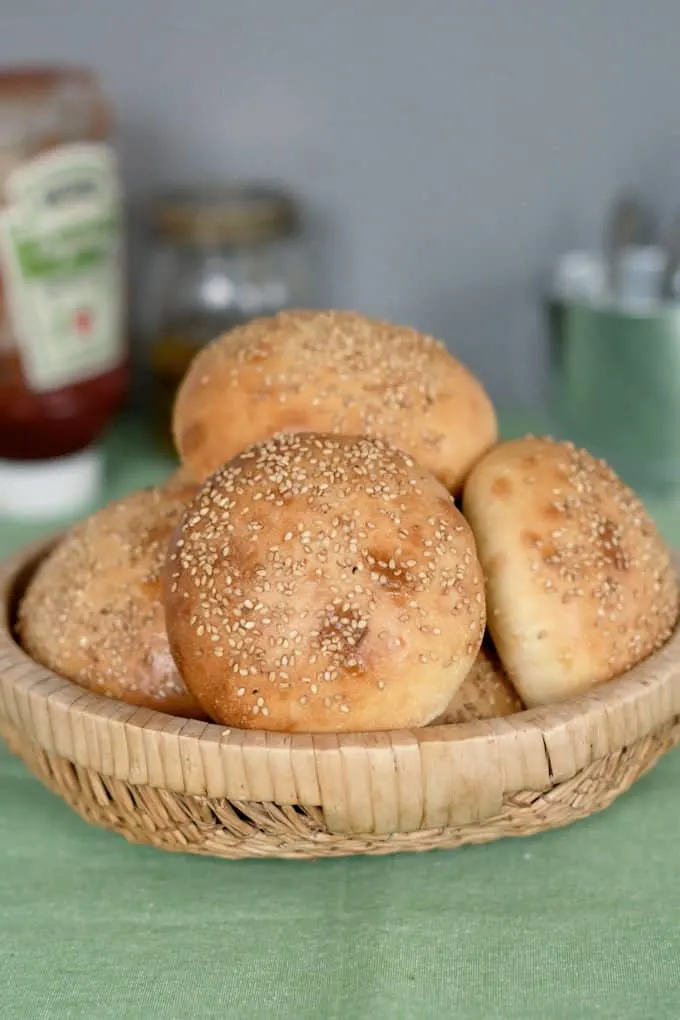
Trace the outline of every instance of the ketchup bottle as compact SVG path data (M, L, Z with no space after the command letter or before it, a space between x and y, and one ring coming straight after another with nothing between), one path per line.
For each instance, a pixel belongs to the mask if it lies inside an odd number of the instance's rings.
M0 70L0 515L37 518L73 514L92 505L98 498L103 474L102 456L96 442L127 394L127 354L124 336L122 199L115 159L109 141L111 122L109 110L93 74L78 68L22 68Z

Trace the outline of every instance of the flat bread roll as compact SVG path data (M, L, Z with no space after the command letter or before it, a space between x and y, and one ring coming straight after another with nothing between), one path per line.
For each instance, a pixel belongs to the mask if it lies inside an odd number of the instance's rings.
M187 509L168 560L165 583L166 622L173 655L190 690L214 720L229 726L290 732L329 732L392 729L424 725L444 710L469 671L482 641L485 619L482 576L471 531L443 486L409 457L375 438L303 434L280 435L247 451L215 474L202 488Z
M200 481L252 444L280 432L308 431L379 436L402 449L433 473L450 491L458 491L471 466L497 439L495 411L479 380L438 341L407 327L398 326L350 312L324 311L289 311L270 318L260 318L230 331L197 354L178 392L174 411L173 430L179 456Z
M528 707L561 701L622 674L660 647L669 638L678 616L678 586L669 551L638 498L605 463L570 444L545 439L527 438L499 445L479 462L464 485L463 510L474 532L486 582L489 630L505 670Z
M490 642L485 640L471 669L461 687L444 713L435 720L431 725L456 724L511 715L522 711L524 706L503 668Z
M176 668L169 649L161 599L161 578L170 538L194 489L175 486L171 491L149 488L112 503L72 529L37 568L19 607L18 631L26 651L40 664L94 692L138 706L189 718L205 718L205 714L188 692Z

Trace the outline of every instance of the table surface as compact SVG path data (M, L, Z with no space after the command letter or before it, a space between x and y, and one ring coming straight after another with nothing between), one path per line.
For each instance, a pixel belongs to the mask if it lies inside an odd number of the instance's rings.
M680 1014L680 892L678 874L680 751L673 752L607 811L562 830L475 847L387 858L354 858L313 862L210 860L129 845L119 837L87 825L45 789L0 745L0 1020L49 1018L201 1020L207 1018L326 1020L424 1020L449 1016L474 1020L565 1020L573 1018L676 1020ZM110 434L108 498L161 479L172 463L156 453L143 431L128 421ZM0 522L0 557L55 527ZM647 501L667 539L680 543L680 504Z

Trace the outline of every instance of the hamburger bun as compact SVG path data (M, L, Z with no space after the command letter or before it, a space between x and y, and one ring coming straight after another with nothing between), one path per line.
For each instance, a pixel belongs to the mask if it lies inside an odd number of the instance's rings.
M606 464L570 444L545 439L527 438L499 445L479 462L464 485L463 510L474 532L486 582L489 629L501 661L524 703L530 707L560 701L624 673L667 641L678 617L678 585L666 546L639 499Z
M472 667L461 687L444 713L433 721L433 725L456 724L511 715L522 711L524 707L522 702L506 674L490 642L485 640Z
M162 481L158 488L171 493L178 492L183 493L187 501L194 495L198 487L198 483L193 477L189 469L184 465L180 465Z
M443 486L405 454L374 438L301 433L279 435L241 454L210 478L187 508L169 556L165 582L166 623L173 655L190 690L212 718L227 726L293 732L381 730L424 725L445 709L470 669L482 641L485 619L482 578L471 531Z
M471 466L497 439L495 411L479 380L436 340L407 327L397 326L350 312L326 311L289 311L270 318L261 318L230 330L196 355L179 389L174 409L173 430L179 456L196 478L202 480L246 448L277 433L306 431L380 436L412 456L452 491L457 491Z
M179 676L168 646L161 597L161 577L170 538L194 489L184 490L178 487L171 492L149 488L110 504L70 531L39 566L21 602L18 621L19 634L26 651L42 665L94 692L138 706L189 718L205 717Z

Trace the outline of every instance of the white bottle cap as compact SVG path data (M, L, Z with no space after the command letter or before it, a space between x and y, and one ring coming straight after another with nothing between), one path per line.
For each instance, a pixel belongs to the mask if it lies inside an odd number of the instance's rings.
M90 448L76 454L54 459L38 461L16 461L0 460L0 516L4 516L36 521L77 514L92 507L100 495L103 478L103 459L101 451L95 448Z

